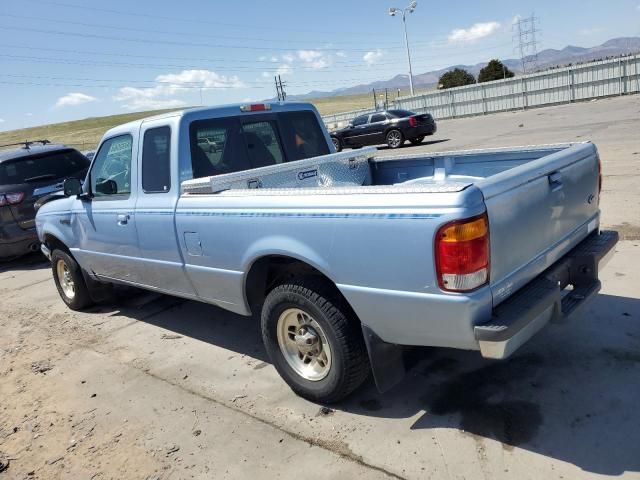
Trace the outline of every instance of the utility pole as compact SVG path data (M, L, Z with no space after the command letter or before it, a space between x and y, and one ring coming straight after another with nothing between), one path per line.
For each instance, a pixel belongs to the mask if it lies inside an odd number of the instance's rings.
M282 102L286 100L286 92L284 88L286 85L286 81L283 85L280 74L276 76L274 76L276 91L278 99L278 101L282 101Z
M517 40L518 44L517 48L520 55L523 74L530 73L537 70L538 66L538 57L537 48L538 42L536 38L536 33L540 31L538 27L539 23L539 19L532 13L531 16L526 18L520 18L513 24L514 34L514 40Z
M372 89L373 101L373 107L377 112L377 104L376 93L375 89L376 88Z
M286 92L284 88L285 85L286 87L286 82L283 86L283 83L279 74L278 76L278 80L280 87L280 91L282 99L282 101L286 101Z

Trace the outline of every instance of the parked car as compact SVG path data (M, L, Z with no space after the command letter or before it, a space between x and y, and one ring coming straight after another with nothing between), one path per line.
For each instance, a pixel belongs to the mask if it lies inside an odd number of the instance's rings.
M413 145L418 145L424 140L425 136L432 135L438 130L434 118L429 114L417 114L404 110L387 110L359 116L352 120L347 127L331 132L331 138L336 150L341 151L344 147L357 148L369 145L387 144L389 148L400 148L408 139Z
M197 139L197 141L198 145L205 151L209 153L216 153L218 150L218 144L214 141L208 138L204 137Z
M260 315L263 341L273 365L295 392L314 401L335 402L356 389L372 371L379 390L387 390L404 376L403 346L436 346L480 351L482 357L505 359L550 321L567 318L600 290L599 273L617 241L617 233L599 231L600 164L596 147L590 143L430 154L423 157L376 158L374 148L332 154L331 139L313 105L304 103L242 105L186 110L140 120L112 129L105 134L83 186L76 178L65 181L65 199L47 203L37 213L37 229L43 252L51 259L54 282L62 299L71 309L84 309L110 283L126 284L215 305L241 315ZM215 155L204 152L197 138L210 131L224 139L224 150Z
M36 235L34 203L40 198L57 190L62 190L64 180L68 178L84 178L89 165L89 160L76 150L62 145L53 145L45 141L23 143L21 148L16 148L0 151L0 259L16 257L39 249L39 242Z

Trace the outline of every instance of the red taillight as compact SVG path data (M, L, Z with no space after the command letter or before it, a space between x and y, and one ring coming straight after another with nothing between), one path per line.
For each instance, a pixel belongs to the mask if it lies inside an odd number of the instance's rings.
M252 104L244 105L240 106L240 110L243 112L266 111L272 109L270 104L259 103L261 104Z
M23 201L25 194L22 192L15 192L17 193L12 193L0 194L0 206L11 205L15 205L20 203Z
M440 287L444 290L461 292L473 290L487 283L489 278L489 261L490 257L488 220L486 213L479 216L448 223L441 227L436 234L435 247L436 271Z
M416 117L415 116L411 116L410 118L409 116L409 125L412 127L414 127L418 125L418 121Z

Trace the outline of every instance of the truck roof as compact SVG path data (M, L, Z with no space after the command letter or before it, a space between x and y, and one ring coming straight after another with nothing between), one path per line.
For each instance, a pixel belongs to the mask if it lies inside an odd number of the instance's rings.
M271 111L276 112L302 110L316 110L315 106L308 102L244 102L217 106L188 108L147 117L123 124L112 128L105 133L105 137L137 130L146 122L164 119L187 118L194 120L204 118L234 116L242 114L240 107L245 105L265 103L271 106ZM246 114L266 113L263 111L259 112L250 112Z

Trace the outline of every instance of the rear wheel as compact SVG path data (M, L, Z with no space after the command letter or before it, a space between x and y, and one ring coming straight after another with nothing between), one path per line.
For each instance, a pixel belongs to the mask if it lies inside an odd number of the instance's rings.
M264 344L274 366L295 393L312 401L329 403L341 400L359 387L368 376L370 369L366 349L359 322L338 294L333 293L329 283L312 277L297 277L276 287L268 294L263 307L261 323Z
M400 147L404 142L404 138L402 134L399 130L394 129L389 131L386 136L386 142L390 149L394 149Z
M68 254L61 250L54 250L51 255L52 269L55 284L61 298L67 306L73 310L80 310L94 304L90 295L80 267L74 259Z
M425 137L426 136L422 136L418 137L415 138L411 139L410 138L410 142L414 145L418 145L422 143Z
M339 139L335 137L331 137L332 142L337 152L339 152L342 150L342 146L340 141Z

